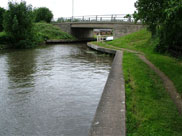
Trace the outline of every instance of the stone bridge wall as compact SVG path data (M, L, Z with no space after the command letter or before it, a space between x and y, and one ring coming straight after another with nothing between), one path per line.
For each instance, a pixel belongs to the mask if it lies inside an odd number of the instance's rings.
M93 23L87 22L89 23L63 23L55 24L55 25L60 27L63 31L73 35L74 36L79 39L82 39L93 38L93 30L96 29L113 29L113 32L114 38L118 38L123 36L137 31L143 28L144 28L144 26L140 24L128 23L113 23L115 22L109 23Z

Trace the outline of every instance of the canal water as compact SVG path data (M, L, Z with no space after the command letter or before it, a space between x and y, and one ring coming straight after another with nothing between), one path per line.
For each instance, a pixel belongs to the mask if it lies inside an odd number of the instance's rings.
M20 50L0 51L0 136L87 136L98 103L100 98L111 66L112 58L111 56L98 53L87 48L85 44L70 44L68 45L52 45L36 49Z

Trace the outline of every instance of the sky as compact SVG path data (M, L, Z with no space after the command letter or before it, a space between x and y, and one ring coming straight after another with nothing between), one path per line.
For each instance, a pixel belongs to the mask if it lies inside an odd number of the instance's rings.
M74 16L94 15L98 15L117 14L131 14L135 11L134 2L135 4L136 0L24 0L28 3L26 4L30 4L34 7L32 8L39 7L46 7L50 9L53 12L54 16L55 19L61 17L71 17L72 15L72 1L74 1ZM0 0L0 7L8 8L8 4L7 4L9 0ZM19 2L22 0L14 0L13 1Z

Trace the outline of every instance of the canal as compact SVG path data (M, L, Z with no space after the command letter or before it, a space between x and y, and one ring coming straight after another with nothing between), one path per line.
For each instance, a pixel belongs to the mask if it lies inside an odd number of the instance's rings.
M47 46L35 49L21 50L12 50L0 51L0 136L87 136L95 111L103 90L109 71L111 67L112 57L107 55L98 53L87 48L85 44L71 44L67 45L55 45Z

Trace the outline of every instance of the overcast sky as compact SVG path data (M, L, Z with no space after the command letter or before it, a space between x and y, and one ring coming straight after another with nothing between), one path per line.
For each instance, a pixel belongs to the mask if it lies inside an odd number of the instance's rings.
M135 4L136 0L74 0L74 16L92 15L96 15L115 14L130 14L134 12L135 8L134 7L134 2ZM72 15L72 0L26 0L27 3L32 5L34 7L47 7L53 12L54 16L54 18L63 17L71 17ZM0 7L3 7L7 9L7 4L9 0L0 0ZM17 2L22 1L20 0L16 0Z

